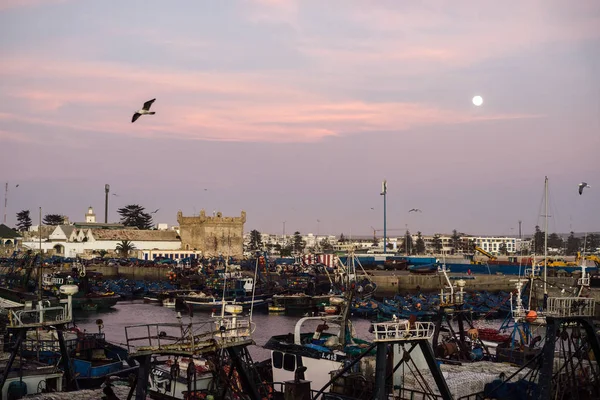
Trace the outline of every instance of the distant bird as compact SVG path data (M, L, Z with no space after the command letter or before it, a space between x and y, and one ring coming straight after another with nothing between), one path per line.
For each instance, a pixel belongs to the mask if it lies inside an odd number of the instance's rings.
M152 99L144 103L143 108L135 112L132 118L132 123L136 121L141 115L153 115L156 113L154 112L149 111L151 106L156 99Z
M19 184L18 184L14 187L19 187Z
M420 209L414 208L412 210L411 208L408 212L410 213L411 212L422 212Z
M589 186L586 182L582 182L578 185L579 189L578 190L580 195L582 195L583 191L584 188L586 187L591 188L591 186Z
M158 209L154 210L156 211L151 212L151 214L154 214L158 212L160 210Z
M119 195L115 193L113 193L113 196L117 196L118 198Z
M369 208L372 210L374 210L374 207Z

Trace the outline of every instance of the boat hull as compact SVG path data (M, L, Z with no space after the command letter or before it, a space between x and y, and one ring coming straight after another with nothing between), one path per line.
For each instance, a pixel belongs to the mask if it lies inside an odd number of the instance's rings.
M240 305L244 310L248 310L253 307L254 308L260 308L267 307L269 303L267 299L255 299L254 301L250 300L244 301L227 301L223 302L222 300L207 301L197 300L185 300L185 304L192 308L193 310L202 311L216 311L221 309L224 304Z
M86 296L84 297L73 297L72 301L73 309L78 310L88 310L92 309L97 310L105 310L114 307L120 299L119 295L114 294L112 295Z
M199 392L208 390L211 386L213 379L213 374L209 372L201 373L197 375L195 380L189 381L185 372L185 367L176 379L172 377L170 371L170 367L164 364L159 364L152 368L149 375L149 379L148 392L151 398L155 399L174 400L182 400L186 398L185 395L190 388L194 391Z
M85 360L73 359L72 363L74 371L77 376L77 381L80 388L90 389L100 387L105 382L106 378L110 376L127 377L130 373L134 372L139 368L136 366L132 367L128 366L121 361L115 362L111 362L100 365L94 365L90 362Z

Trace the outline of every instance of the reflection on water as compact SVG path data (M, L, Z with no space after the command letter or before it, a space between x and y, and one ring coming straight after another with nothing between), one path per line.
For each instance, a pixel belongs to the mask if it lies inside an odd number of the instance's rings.
M96 320L102 319L107 340L114 343L126 344L125 331L125 326L156 323L177 323L177 312L172 308L167 308L160 305L144 303L140 301L119 302L112 310L100 312L75 312L74 318L77 325L82 329L93 332L97 332ZM263 311L255 311L253 315L253 322L256 327L252 337L257 346L250 346L249 350L256 361L261 361L269 357L269 351L262 348L271 336L293 332L295 325L299 318L281 315L270 315ZM373 337L368 331L371 322L363 319L353 319L357 337L369 340ZM192 320L195 324L209 320L210 313L203 313L195 311ZM185 325L190 322L190 317L182 312L182 321ZM306 325L311 328L316 327L317 322Z

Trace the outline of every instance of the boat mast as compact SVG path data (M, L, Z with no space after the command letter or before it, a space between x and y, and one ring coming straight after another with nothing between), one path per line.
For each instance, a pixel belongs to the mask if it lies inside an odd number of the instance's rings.
M6 224L7 220L7 210L8 192L8 182L5 183L5 187L4 206L4 212L3 223Z
M227 283L228 263L227 257L226 259L225 257L224 263L225 265L223 283L222 303L221 312L221 318L224 318L225 314L226 297Z
M39 249L40 253L39 255L40 265L38 271L38 300L41 301L42 299L42 288L43 280L42 282L43 274L43 268L42 245L42 209L43 208L39 207L39 226L38 230L39 238Z
M255 298L255 293L257 282L257 278L260 258L261 256L259 251L257 251L256 255L255 272L254 270L253 284L251 302L249 318L251 324L253 313L254 304ZM265 261L265 265L266 269L268 269L267 252L266 254L266 250L263 254Z
M546 175L545 180L545 196L544 194L545 202L545 210L544 215L545 219L544 246L544 296L547 296L548 292L547 291L547 256L548 224L548 179Z

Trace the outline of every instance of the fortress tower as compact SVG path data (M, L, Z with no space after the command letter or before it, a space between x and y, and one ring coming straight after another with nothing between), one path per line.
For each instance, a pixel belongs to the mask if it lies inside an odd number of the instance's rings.
M186 250L196 250L201 251L205 257L217 256L221 255L239 258L243 257L243 230L246 219L246 212L242 211L240 217L223 217L221 212L217 212L215 216L206 216L205 210L201 210L200 216L184 217L181 211L178 211L177 218L179 225L182 248Z

